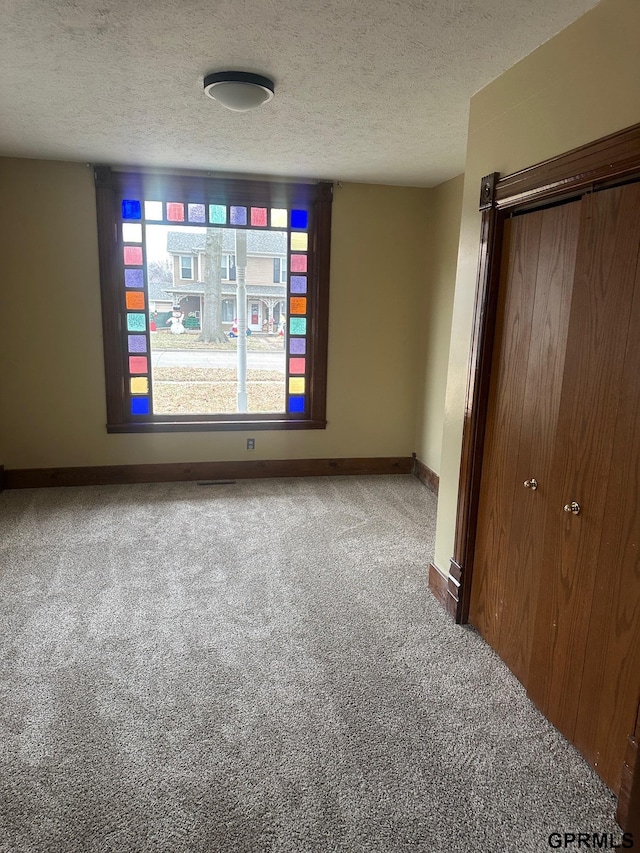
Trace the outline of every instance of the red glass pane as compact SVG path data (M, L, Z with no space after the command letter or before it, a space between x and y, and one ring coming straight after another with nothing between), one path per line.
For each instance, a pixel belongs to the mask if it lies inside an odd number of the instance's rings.
M168 202L166 206L167 208L167 220L170 221L180 222L184 221L184 203L172 203Z
M251 226L267 226L267 208L252 208L250 213L251 221Z
M306 358L289 358L289 374L304 374L306 367Z
M291 254L291 260L290 267L292 272L307 272L307 254Z
M148 374L148 360L146 356L129 356L129 370L131 374Z
M141 247L125 246L124 249L124 263L128 266L140 266L143 262L143 255Z

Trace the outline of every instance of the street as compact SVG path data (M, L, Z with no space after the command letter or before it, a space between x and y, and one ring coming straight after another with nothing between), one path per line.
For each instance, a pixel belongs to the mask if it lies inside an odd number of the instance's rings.
M164 351L151 351L153 368L162 367L228 368L235 368L237 364L237 353L220 351L193 351L168 350ZM255 370L284 370L285 366L285 351L280 352L247 352L247 368Z

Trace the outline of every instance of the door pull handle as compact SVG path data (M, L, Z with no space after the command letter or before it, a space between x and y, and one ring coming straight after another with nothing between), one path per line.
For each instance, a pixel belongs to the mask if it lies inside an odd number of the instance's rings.
M563 508L565 512L570 513L577 515L581 513L581 507L579 503L575 501L571 501L573 502L566 504Z
M524 487L533 491L537 490L538 488L538 483L536 479L535 478L531 478L524 481Z

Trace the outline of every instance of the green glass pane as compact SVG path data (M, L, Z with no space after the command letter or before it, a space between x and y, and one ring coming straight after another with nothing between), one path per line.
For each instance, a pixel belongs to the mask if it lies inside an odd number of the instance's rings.
M143 313L127 313L127 327L128 331L146 331L146 315Z
M227 209L225 205L209 204L209 221L213 224L226 224L227 220Z
M306 318L291 317L290 320L289 330L291 335L306 335L307 322Z

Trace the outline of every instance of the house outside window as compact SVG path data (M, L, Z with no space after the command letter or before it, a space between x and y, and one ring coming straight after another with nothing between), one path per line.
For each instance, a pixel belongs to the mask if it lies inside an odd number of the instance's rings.
M330 183L276 183L121 171L96 166L96 183L107 397L108 433L229 429L292 429L325 427L330 231L332 190ZM256 389L269 385L257 366L252 368L252 337L224 333L219 344L198 343L218 310L218 322L233 323L244 290L247 330L274 341L274 366L269 379L279 393L260 397ZM180 278L189 285L176 281L172 313L151 323L148 278L149 266L171 261L167 250L168 234L180 229L187 253L179 255ZM212 366L194 369L222 379L199 378L188 360L181 366L182 351L195 346L206 349ZM220 257L221 273L229 275L216 304L206 275L207 259ZM264 257L266 242L283 241L278 272L283 284L268 281L273 258ZM177 356L177 365L166 369L154 357L154 344L163 336ZM267 263L263 285L247 276L247 243L254 245L255 269ZM236 374L217 354L222 349L238 349L238 359L245 358L245 370ZM202 308L204 318L198 330L188 323ZM199 275L193 261L206 243ZM221 250L230 240L236 251ZM162 244L164 257L157 255ZM219 247L212 252L209 242Z
M181 255L180 258L180 278L183 280L193 280L194 276L193 272L194 260L192 256Z

